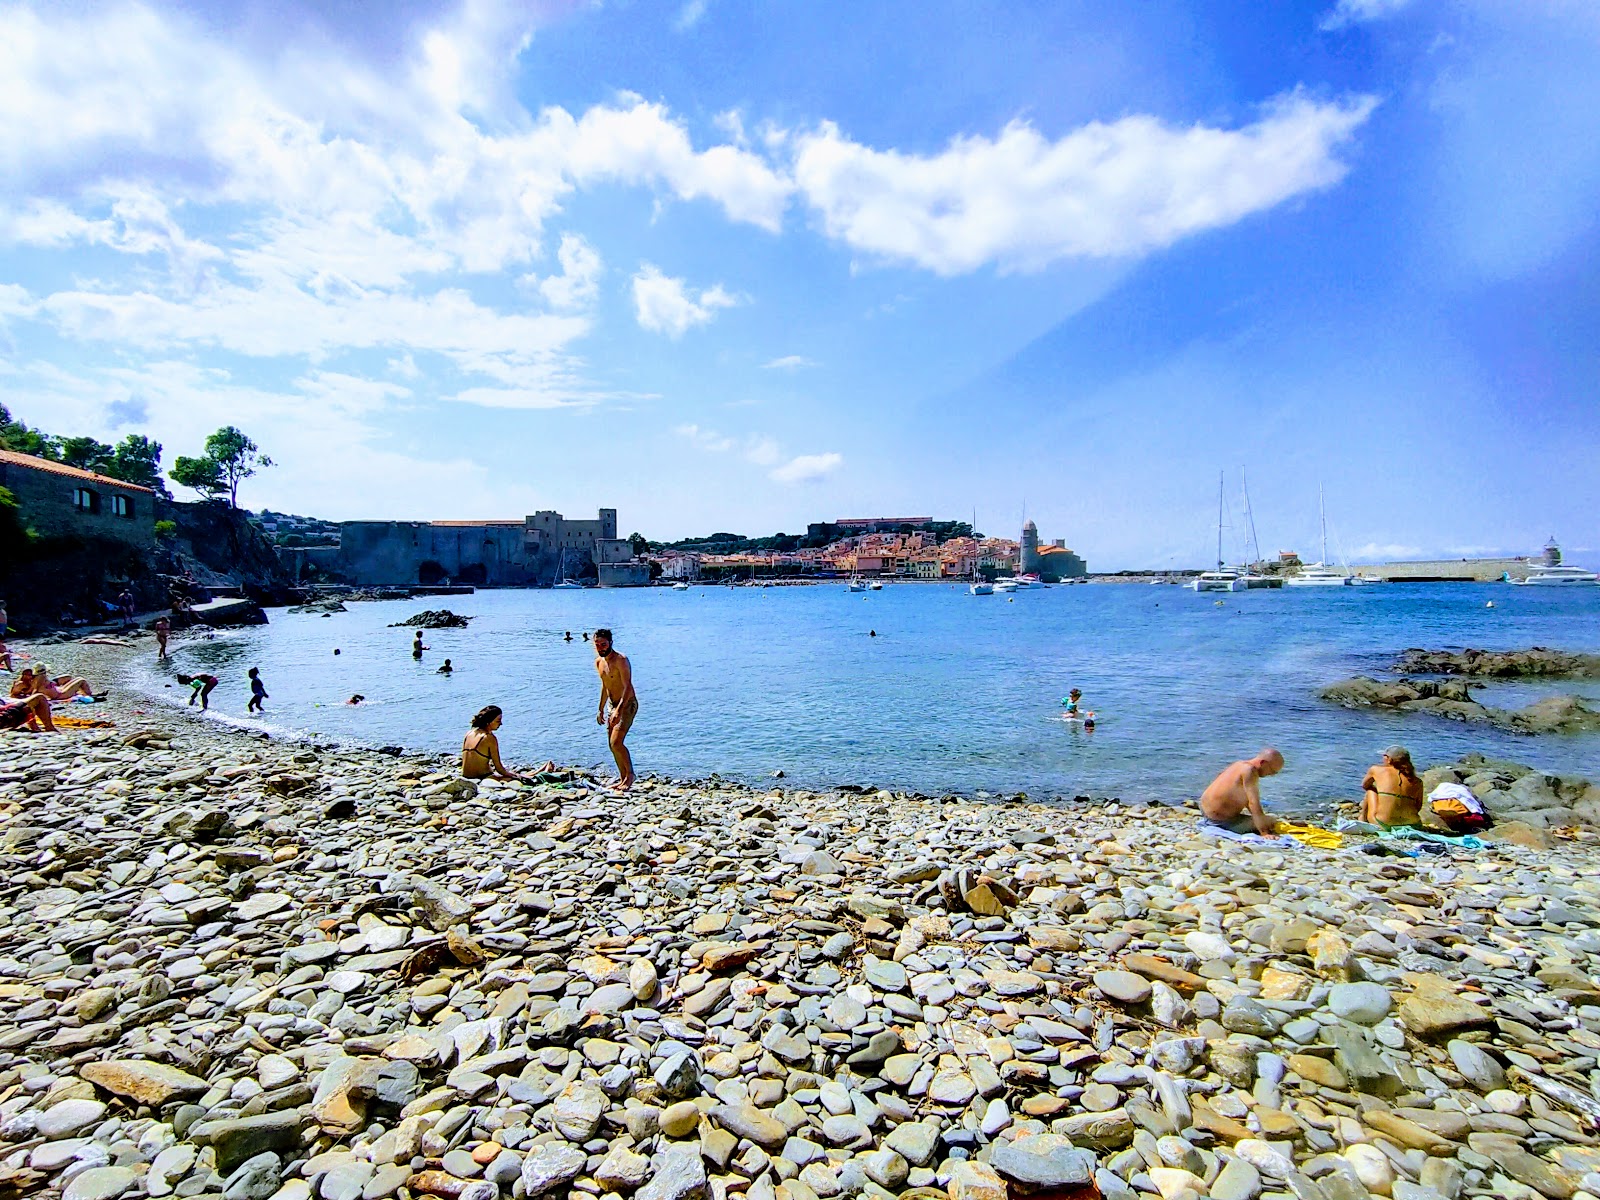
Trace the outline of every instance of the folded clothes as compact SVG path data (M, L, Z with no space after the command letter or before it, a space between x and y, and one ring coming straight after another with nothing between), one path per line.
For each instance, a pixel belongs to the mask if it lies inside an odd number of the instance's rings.
M1276 823L1279 834L1287 836L1301 843L1323 849L1338 849L1342 847L1344 839L1340 833L1316 826L1280 820Z
M1247 833L1236 832L1202 818L1198 823L1199 831L1204 835L1252 845L1295 846L1299 844L1295 839L1285 836L1277 836L1267 837L1253 832Z
M1486 848L1488 844L1474 835L1451 835L1424 830L1412 827L1381 830L1377 836L1381 839L1419 840L1446 846L1477 850Z

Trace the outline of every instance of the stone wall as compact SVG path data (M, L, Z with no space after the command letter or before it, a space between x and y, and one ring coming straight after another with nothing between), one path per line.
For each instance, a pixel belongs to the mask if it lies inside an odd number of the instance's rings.
M24 455L0 451L0 485L11 491L20 506L22 522L45 537L73 537L102 539L145 550L154 549L155 494L147 489ZM79 488L86 489L96 497L96 511L77 508L73 497ZM126 515L115 511L119 498L126 507Z

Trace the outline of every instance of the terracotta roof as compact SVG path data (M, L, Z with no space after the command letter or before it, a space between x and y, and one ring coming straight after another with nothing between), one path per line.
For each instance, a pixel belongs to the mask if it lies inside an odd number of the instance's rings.
M0 450L0 463L36 470L65 477L155 495L152 489L50 460L6 450Z

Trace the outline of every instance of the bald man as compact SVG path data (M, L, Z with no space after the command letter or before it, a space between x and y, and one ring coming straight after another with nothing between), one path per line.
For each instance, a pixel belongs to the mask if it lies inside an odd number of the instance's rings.
M1263 836L1272 836L1277 823L1263 811L1259 790L1259 779L1278 774L1285 764L1282 754L1275 749L1266 748L1252 758L1235 762L1223 770L1203 792L1198 803L1206 820L1235 832L1244 833L1254 832Z

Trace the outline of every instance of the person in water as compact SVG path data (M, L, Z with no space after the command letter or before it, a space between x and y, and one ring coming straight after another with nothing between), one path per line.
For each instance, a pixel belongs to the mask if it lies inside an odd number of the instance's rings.
M453 674L453 667L449 658L446 658L441 666L437 669L436 673L449 674Z
M1232 763L1219 774L1200 796L1199 805L1207 821L1237 833L1257 833L1263 836L1273 835L1277 822L1263 811L1259 789L1260 779L1278 774L1285 764L1282 754L1275 749L1266 748L1252 758Z
M511 771L501 762L496 731L501 727L503 714L500 706L488 705L479 711L471 720L471 727L464 739L462 751L462 775L468 779L494 778L512 781L524 781L526 777ZM554 761L548 761L540 768L541 772L554 771Z
M622 793L632 787L635 777L631 756L625 744L625 738L638 712L638 702L632 679L630 661L614 650L611 630L602 628L595 631L593 638L600 689L597 723L607 727L608 742L619 771L619 779L612 787Z
M258 668L251 667L247 673L250 680L252 695L247 705L247 711L259 712L263 710L263 701L269 697L263 682L260 678Z
M1424 787L1416 772L1408 750L1401 745L1392 745L1382 752L1382 762L1369 768L1362 782L1364 794L1360 812L1361 821L1392 828L1420 826Z
M356 706L362 703L365 698L362 694L356 693L351 696L345 703L351 706Z
M1068 698L1062 702L1065 709L1065 715L1072 717L1078 716L1081 696L1081 689L1075 687L1070 690Z
M192 676L180 673L177 676L178 684L191 687L191 695L187 704L192 707L198 699L203 710L208 709L209 695L217 687L219 680L214 675L202 674Z
M572 635L570 631L566 631L564 635L564 641L569 643L573 640Z
M417 660L421 659L423 655L423 651L431 648L424 645L422 640L423 634L420 629L416 631L412 648L412 657Z

